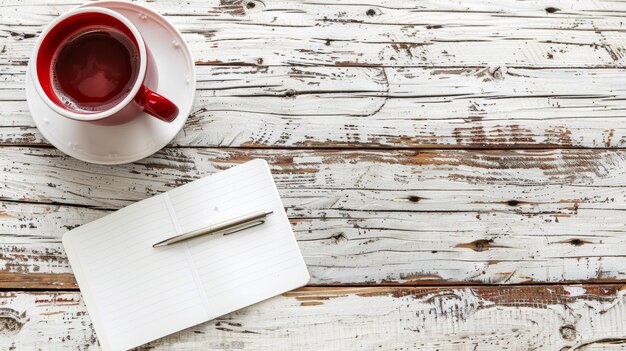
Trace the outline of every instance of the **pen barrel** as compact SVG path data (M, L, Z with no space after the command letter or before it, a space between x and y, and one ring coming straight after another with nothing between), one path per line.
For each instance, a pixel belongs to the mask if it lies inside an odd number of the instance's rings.
M174 237L166 241L167 246L168 245L200 236L208 234L223 232L236 231L248 228L248 227L260 224L264 222L264 218L269 214L263 210L255 212L237 217L202 228Z

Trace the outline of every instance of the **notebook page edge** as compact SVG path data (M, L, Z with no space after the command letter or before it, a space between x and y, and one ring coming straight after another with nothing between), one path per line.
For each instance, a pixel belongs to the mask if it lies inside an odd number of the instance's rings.
M300 262L300 267L303 272L302 277L302 282L297 285L294 289L300 287L307 285L310 281L311 277L305 262L294 232L290 222L289 225L289 230L292 239L294 243L298 250ZM263 165L264 169L269 175L275 195L278 197L280 203L283 210L281 214L288 223L289 221L288 217L284 209L284 204L276 186L275 181L268 164L266 160L260 159L256 159L261 161Z

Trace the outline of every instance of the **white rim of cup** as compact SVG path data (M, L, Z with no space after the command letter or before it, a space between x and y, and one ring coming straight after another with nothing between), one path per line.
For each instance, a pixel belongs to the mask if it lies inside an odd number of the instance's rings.
M40 96L49 107L59 114L69 118L81 121L93 121L102 119L113 115L120 111L130 103L134 98L143 84L146 72L147 60L146 49L145 44L141 35L137 28L125 17L115 11L104 8L78 8L69 11L52 21L41 33L35 45L30 66L33 82L37 91ZM37 72L37 57L41 45L44 39L55 26L66 18L82 13L92 13L94 12L109 15L121 21L131 32L136 40L139 51L139 68L135 83L130 91L124 99L109 109L96 113L80 113L68 110L59 106L52 101L47 95L40 84Z

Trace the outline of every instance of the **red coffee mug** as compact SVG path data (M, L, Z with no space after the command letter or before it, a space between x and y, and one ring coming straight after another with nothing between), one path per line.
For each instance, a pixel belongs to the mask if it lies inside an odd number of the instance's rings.
M31 64L31 72L37 92L50 108L61 115L79 121L86 121L102 124L114 124L125 123L143 111L165 122L172 122L178 116L178 109L176 105L166 98L153 91L146 86L150 82L157 81L154 63L150 62L149 52L138 30L127 18L116 12L105 8L79 8L70 11L51 22L38 38L33 55L34 64ZM60 96L57 88L55 92L53 72L55 65L55 59L63 48L74 38L87 32L94 33L107 30L119 33L130 42L137 54L132 58L138 62L132 62L134 66L133 76L115 103L102 110L85 111L67 102L67 97ZM92 65L94 76L106 74L98 71L98 61Z

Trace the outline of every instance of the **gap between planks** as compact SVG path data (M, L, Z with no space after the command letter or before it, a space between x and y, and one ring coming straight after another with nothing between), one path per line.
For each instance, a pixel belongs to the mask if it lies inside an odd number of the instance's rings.
M398 147L376 146L371 146L355 144L355 147L343 146L330 146L326 147L320 146L302 147L264 146L257 145L253 146L205 146L183 145L168 145L159 150L170 149L218 149L226 151L230 149L235 150L250 150L303 151L313 151L317 150L342 152L340 151L370 151L374 150L383 152L420 150L437 151L459 150L460 151L483 151L487 150L492 151L527 150L539 151L568 150L590 150L621 151L626 150L626 147L603 147L571 145L566 146L556 145L535 145L531 144L525 145L512 145L508 147L497 146L493 147L488 144L481 146L434 145ZM42 149L56 149L55 146L48 144L26 143L11 143L13 144L0 143L0 148L13 148L28 147ZM8 127L0 126L0 129ZM134 161L139 162L145 159Z
M260 69L267 68L287 68L300 67L305 68L309 67L313 68L317 67L332 68L383 68L414 69L480 69L488 67L497 67L500 66L496 64L474 65L457 65L451 66L427 65L423 66L405 65L361 64L357 63L349 65L327 64L314 64L308 65L304 63L300 63L291 65L285 64L262 64L262 65L240 62L211 63L199 62L194 62L196 67L202 66L209 67L255 67ZM597 70L618 69L622 67L618 66L608 65L586 66L544 66L502 65L509 69L538 70L560 70L574 70L578 69L583 70ZM12 64L4 64L4 66L23 67L27 67L28 63L22 61Z
M521 283L503 284L492 283L478 284L475 282L462 283L456 282L437 284L430 282L423 284L408 283L404 284L389 283L371 284L308 284L305 286L291 290L286 293L308 290L343 289L380 288L385 289L389 288L406 289L417 288L421 289L458 288L473 288L477 289L486 288L500 288L504 289L513 288L535 288L555 286L564 287L570 287L577 286L581 287L592 286L603 286L626 285L625 281L608 279L605 281L582 281L578 282L574 281ZM52 292L56 293L71 292L80 292L79 287L71 288L66 287L58 288L47 286L39 288L5 287L0 287L0 292Z

